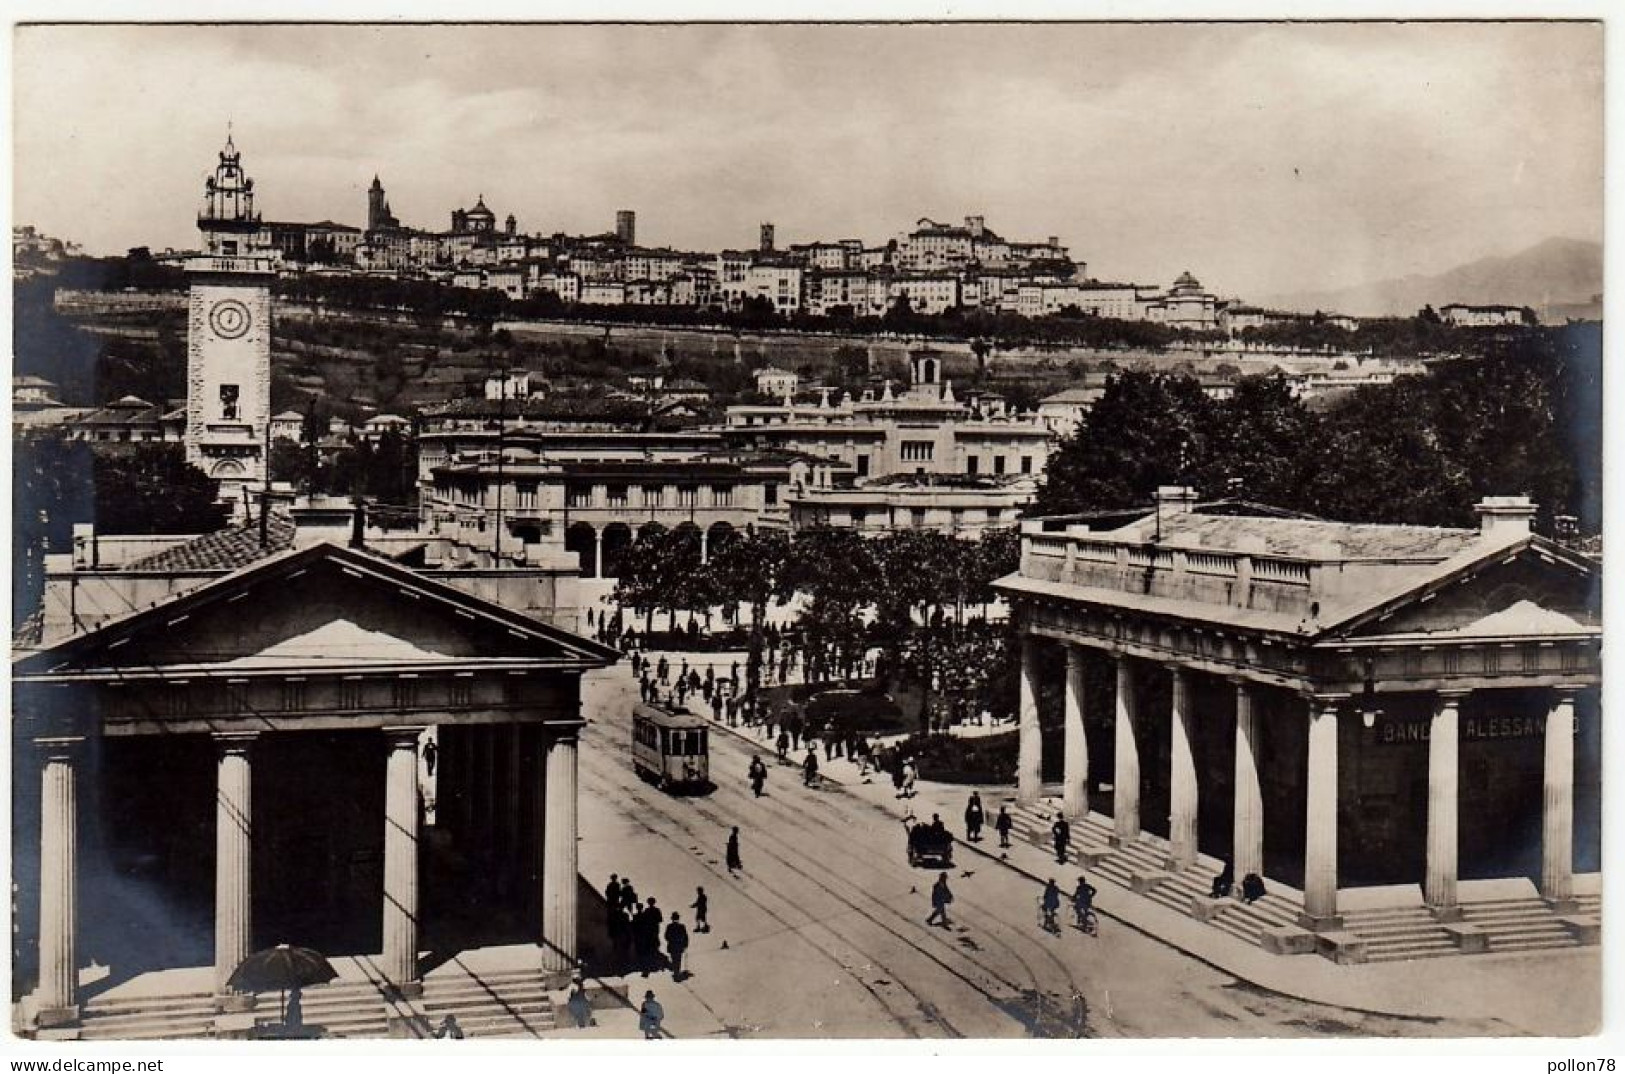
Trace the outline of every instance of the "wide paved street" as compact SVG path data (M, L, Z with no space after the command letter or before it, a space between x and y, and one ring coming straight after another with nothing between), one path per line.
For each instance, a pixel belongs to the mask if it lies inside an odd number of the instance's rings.
M979 856L961 852L949 879L955 895L951 928L925 926L934 872L906 865L902 824L879 805L831 783L804 789L798 768L773 766L764 798L753 800L744 776L753 745L723 730L712 733L713 794L689 798L668 796L636 777L628 757L631 675L624 665L591 677L587 689L588 727L581 755L581 872L599 890L613 871L631 877L641 898L654 895L668 915L675 908L690 925L695 887L706 887L713 932L693 935L690 979L676 984L665 971L628 987L681 993L666 1026L677 1037L691 1035L674 1013L684 1003L713 1019L703 1032L743 1036L985 1037L1056 1036L1300 1036L1329 1034L1459 1036L1508 1031L1497 1022L1457 1022L1372 1016L1300 1002L1254 988L1106 917L1094 939L1068 927L1054 937L1036 925L1036 886L1009 868ZM744 871L732 878L722 862L726 835L733 824L740 828ZM1063 868L1056 878L1068 890L1077 873ZM836 761L845 779L856 771ZM584 935L584 948L603 941Z

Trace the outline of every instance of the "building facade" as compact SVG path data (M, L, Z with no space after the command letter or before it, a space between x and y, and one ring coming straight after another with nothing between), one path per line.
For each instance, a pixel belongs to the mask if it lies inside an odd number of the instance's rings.
M1599 869L1601 620L1598 565L1530 532L1533 507L1522 497L1489 498L1480 505L1480 530L1433 529L1210 514L1193 508L1190 490L1167 489L1154 516L1103 533L1064 519L1025 521L1020 571L999 582L1024 636L1018 781L1021 798L1039 796L1042 756L1040 698L1045 680L1063 685L1063 808L1072 815L1107 814L1114 846L1151 843L1165 855L1167 873L1144 877L1147 890L1207 859L1233 861L1235 877L1256 873L1290 898L1298 924L1266 930L1265 946L1360 961L1374 938L1345 930L1339 890L1370 885L1414 885L1442 943L1472 950L1478 930L1459 926L1459 885L1467 879L1524 877L1559 915L1575 909L1575 874Z

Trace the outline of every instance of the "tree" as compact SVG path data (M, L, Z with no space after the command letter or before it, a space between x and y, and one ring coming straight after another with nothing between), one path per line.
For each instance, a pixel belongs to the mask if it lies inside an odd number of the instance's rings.
M227 520L227 506L218 502L218 483L185 459L181 444L142 444L124 452L95 455L93 465L95 489L95 521L99 532L122 534L187 534L209 532L221 527Z
M277 437L271 444L268 460L270 479L275 482L289 482L298 490L308 490L313 482L314 472L311 454L307 448L285 437Z
M1132 370L1107 378L1104 392L1071 438L1064 440L1048 462L1037 500L1037 513L1052 514L1131 507L1149 502L1160 485L1185 483L1205 454L1213 405L1194 379Z
M730 604L746 603L750 608L750 634L747 656L747 691L753 695L758 688L766 614L770 602L782 603L791 592L792 542L786 533L775 530L757 530L751 526L744 534L724 543L710 558L707 568L721 600Z
M1247 499L1291 509L1304 504L1305 465L1317 444L1320 422L1295 395L1285 377L1278 374L1266 377L1246 377L1236 381L1232 395L1210 410L1209 425L1202 439L1205 453L1192 473L1193 482L1207 494L1216 495L1231 491L1233 481Z

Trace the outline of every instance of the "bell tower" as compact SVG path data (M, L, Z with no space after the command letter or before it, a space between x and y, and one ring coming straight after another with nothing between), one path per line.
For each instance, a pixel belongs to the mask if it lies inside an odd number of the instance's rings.
M270 285L276 274L268 251L260 246L259 216L253 205L253 182L243 172L239 154L229 137L214 174L206 180L204 206L198 218L204 254L187 262L189 284L187 421L184 442L186 459L220 482L221 499L248 505L249 493L259 490L265 478L270 406Z

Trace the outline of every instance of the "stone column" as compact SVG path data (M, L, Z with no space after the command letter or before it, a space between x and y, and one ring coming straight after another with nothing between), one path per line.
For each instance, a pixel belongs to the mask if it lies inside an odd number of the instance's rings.
M1541 895L1557 909L1566 910L1573 907L1573 802L1575 711L1575 689L1559 689L1546 719L1544 735L1544 790Z
M77 922L77 823L76 770L82 737L38 738L36 744L43 754L41 784L39 975L37 993L37 1024L42 1028L77 1024L80 1016L77 1001L78 970L76 944Z
M594 577L599 579L603 578L603 530L595 530L594 569Z
M577 896L577 740L571 731L549 742L546 756L542 899L542 940L545 968L563 972L573 968L576 960Z
M1249 683L1238 681L1236 685L1235 784L1233 841L1233 870L1239 891L1240 881L1251 872L1263 877L1263 811L1259 764L1259 729L1253 689Z
M701 563L704 564L708 562L708 535L706 530L702 529L699 532Z
M1338 707L1342 698L1314 697L1309 704L1304 885L1304 911L1300 921L1303 926L1317 931L1339 929L1343 923L1337 912L1338 847Z
M1087 815L1089 811L1089 758L1085 722L1084 651L1077 646L1068 646L1066 652L1065 708L1064 717L1064 768L1063 811L1066 816L1075 818Z
M1140 835L1139 803L1140 797L1140 766L1135 729L1137 717L1137 706L1131 658L1119 654L1116 661L1114 784L1114 842L1121 844L1132 842Z
M1198 838L1198 783L1192 736L1192 713L1187 671L1175 666L1171 671L1171 712L1169 853L1168 864L1170 869L1182 870L1195 864Z
M1458 692L1441 692L1431 721L1428 750L1428 793L1427 848L1424 894L1425 902L1439 920L1455 920L1460 914L1457 898L1458 862L1459 754L1459 709L1465 694Z
M1042 749L1037 698L1037 681L1039 665L1038 642L1030 638L1022 640L1018 714L1019 726L1017 771L1017 793L1020 800L1028 802L1037 800L1041 794L1041 759Z
M246 1010L253 1006L253 996L238 993L227 984L231 975L252 950L253 937L252 840L252 773L250 752L259 732L226 732L214 734L217 757L215 923L215 994L222 1010Z
M416 776L416 746L422 727L385 728L388 746L385 807L382 971L387 981L404 994L416 994L422 989L418 977L419 895L419 806Z

